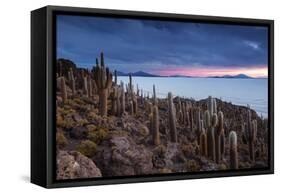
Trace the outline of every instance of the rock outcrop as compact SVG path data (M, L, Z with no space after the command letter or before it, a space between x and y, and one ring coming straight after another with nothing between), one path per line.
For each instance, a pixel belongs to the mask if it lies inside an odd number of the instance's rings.
M68 151L58 151L57 156L57 178L58 180L65 179L86 178L97 177L101 177L102 175L100 170L96 166L94 162L90 159L78 152L74 151L66 152Z
M152 159L152 152L143 146L136 144L130 137L126 136L114 136L109 140L107 141L102 150L99 151L94 158L94 160L100 168L105 176L116 176L137 175L150 174L153 168Z

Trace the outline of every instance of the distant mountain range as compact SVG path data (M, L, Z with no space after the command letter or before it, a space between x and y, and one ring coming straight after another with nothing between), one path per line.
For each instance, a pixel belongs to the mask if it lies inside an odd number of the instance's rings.
M253 78L249 76L244 74L239 74L237 75L232 75L234 76L230 75L218 76L209 76L209 78L241 78L245 79L249 79Z
M164 76L155 75L141 71L138 71L130 74L133 76L138 77L162 77ZM118 71L117 70L117 75L120 76L129 76L130 73L126 73Z
M196 76L192 76L178 75L164 76L152 74L146 72L140 71L138 71L130 74L133 76L138 77L179 77L192 78L196 78ZM236 78L245 79L249 79L253 78L249 76L244 74L240 74L236 75L233 76L231 75L217 76L209 76L205 78ZM129 76L130 73L126 73L119 71L117 71L117 75L120 76Z

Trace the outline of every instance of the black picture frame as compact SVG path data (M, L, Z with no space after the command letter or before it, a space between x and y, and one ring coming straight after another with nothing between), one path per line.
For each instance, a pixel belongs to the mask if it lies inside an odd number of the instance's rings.
M159 181L220 177L266 174L274 174L274 20L251 19L192 15L130 11L101 9L52 6L47 6L31 12L31 182L38 185L48 188L66 187L96 185ZM231 170L187 173L175 173L163 175L157 175L103 178L81 179L57 181L55 178L55 168L56 164L55 155L55 95L55 86L56 82L54 65L56 61L55 50L56 41L55 37L56 27L56 22L55 18L57 13L61 14L82 15L95 15L107 17L131 18L135 18L176 21L188 21L209 23L247 25L259 25L268 27L268 62L269 66L268 87L269 91L268 95L269 103L268 109L269 137L269 167L264 169Z

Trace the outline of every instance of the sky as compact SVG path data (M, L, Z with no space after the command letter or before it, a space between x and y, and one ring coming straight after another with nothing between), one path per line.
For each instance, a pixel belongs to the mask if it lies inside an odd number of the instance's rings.
M78 66L82 67L91 68L95 62L95 58L99 56L100 52L104 52L105 60L106 65L112 70L116 70L127 73L140 71L165 76L177 75L196 76L200 77L245 74L252 77L267 77L268 71L268 32L266 27L258 26L251 26L197 23L132 19L122 19L88 16L57 15L57 58L63 58L71 60Z

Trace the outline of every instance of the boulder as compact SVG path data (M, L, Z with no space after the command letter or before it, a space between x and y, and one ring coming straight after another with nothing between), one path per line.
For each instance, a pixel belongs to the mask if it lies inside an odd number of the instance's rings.
M69 134L71 138L76 139L84 139L86 138L88 133L88 129L87 128L82 126L77 126L79 127L72 128Z
M136 175L151 174L153 168L152 159L152 152L143 146L136 144L130 137L126 136L114 136L107 141L102 150L99 150L95 157L93 159L97 164L102 171L104 176L117 176Z
M67 179L85 178L100 177L102 176L100 169L98 168L97 167L93 161L80 153L75 151L71 151L69 152L61 150L57 152L56 165L57 163L57 171L56 175L58 180Z

